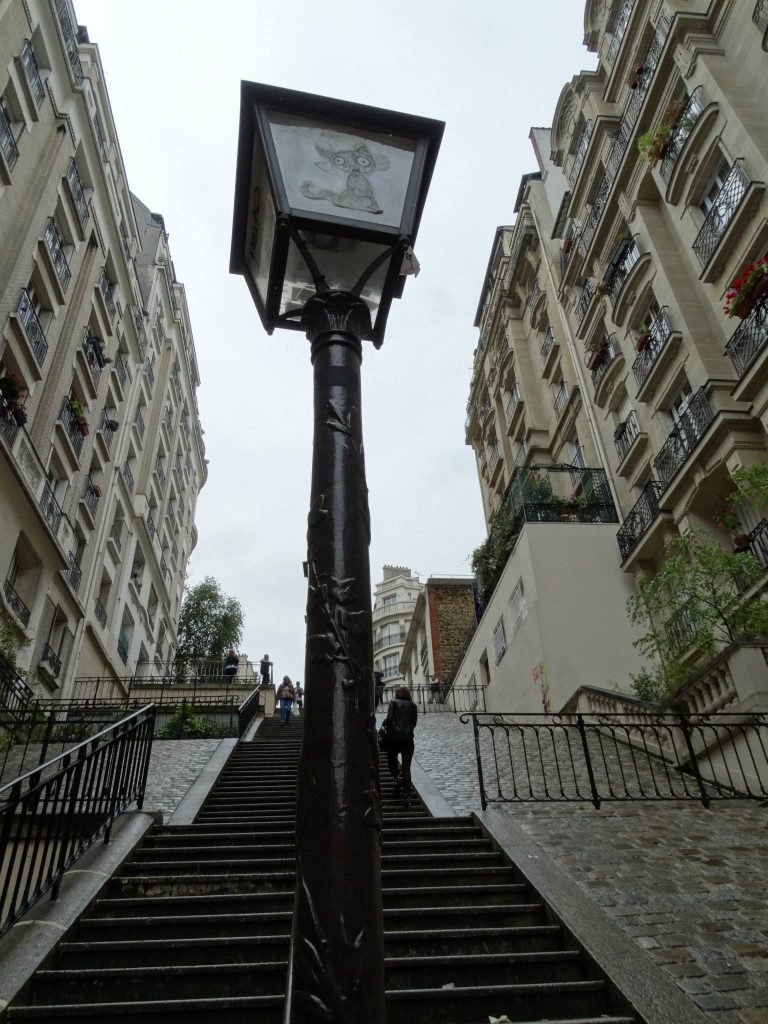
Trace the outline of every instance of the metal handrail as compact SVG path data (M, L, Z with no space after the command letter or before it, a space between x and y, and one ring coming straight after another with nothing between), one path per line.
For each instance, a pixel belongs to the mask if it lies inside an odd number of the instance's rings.
M0 891L0 936L4 933L49 890L56 900L64 873L101 837L108 843L112 823L135 801L141 810L145 792L155 721L155 708L151 704L132 713L66 752L27 773L0 789L0 846L5 852L3 881Z
M478 711L485 712L485 688L481 686L454 686L435 682L428 685L418 685L411 687L411 697L421 714L448 712L449 713L460 713ZM398 686L388 685L381 692L381 703L385 704L394 699Z
M713 715L658 714L641 708L626 714L578 713L567 714L463 713L461 722L472 722L482 810L493 804L540 802L592 803L598 809L603 802L699 801L707 808L713 800L764 800L768 795L768 715L723 712Z
M32 699L32 691L10 662L0 652L0 707L14 718L18 718Z

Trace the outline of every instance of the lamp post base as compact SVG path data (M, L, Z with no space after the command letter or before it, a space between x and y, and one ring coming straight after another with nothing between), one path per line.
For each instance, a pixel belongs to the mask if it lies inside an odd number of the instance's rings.
M305 307L302 322L309 338L314 372L314 441L310 508L308 520L308 582L304 733L298 784L296 838L296 888L285 1017L286 1024L385 1024L381 882L381 811L375 726L369 557L370 524L362 438L360 367L362 360L361 338L370 333L370 312L360 297L337 292L316 295Z

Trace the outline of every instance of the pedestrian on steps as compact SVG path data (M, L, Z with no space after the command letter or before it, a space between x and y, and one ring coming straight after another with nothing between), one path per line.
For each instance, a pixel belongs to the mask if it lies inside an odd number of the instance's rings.
M396 780L395 795L402 795L406 806L411 792L411 764L414 752L414 732L416 725L418 711L408 688L403 686L395 689L395 698L390 702L385 722L387 741L386 749L388 765L392 777ZM401 773L398 780L398 754L402 761Z
M279 702L280 714L280 721L281 727L289 724L291 713L291 709L295 696L295 691L289 676L285 675L277 694Z

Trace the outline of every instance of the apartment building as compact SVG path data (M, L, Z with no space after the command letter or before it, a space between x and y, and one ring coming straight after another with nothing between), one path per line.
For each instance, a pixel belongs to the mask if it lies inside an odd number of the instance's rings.
M475 454L488 529L502 506L515 517L517 539L459 673L464 684L477 672L493 694L495 680L502 689L500 705L535 711L531 698L556 711L581 684L623 689L637 663L623 605L637 578L657 572L668 540L694 526L730 545L730 537L714 522L731 489L729 472L766 459L768 311L762 298L733 318L722 311L731 283L768 251L765 187L768 135L762 110L768 79L763 46L768 19L764 4L663 0L624 0L585 5L585 43L600 58L596 70L576 75L561 92L551 129L530 130L538 170L522 178L511 224L496 233L476 319L480 332L469 396L466 437ZM768 564L768 525L759 513L743 508L751 551ZM515 652L509 671L501 667L510 644Z
M199 376L184 288L176 278L163 219L130 193L99 54L67 0L12 0L0 10L0 562L3 615L21 643L17 661L33 691L43 696L68 696L75 676L113 677L130 676L138 662L157 665L172 656L187 559L196 542L195 505L208 473L196 399Z
M373 633L374 671L381 672L386 685L396 685L404 680L400 668L400 660L417 599L423 588L418 579L407 566L384 565L382 581L375 585L372 615Z

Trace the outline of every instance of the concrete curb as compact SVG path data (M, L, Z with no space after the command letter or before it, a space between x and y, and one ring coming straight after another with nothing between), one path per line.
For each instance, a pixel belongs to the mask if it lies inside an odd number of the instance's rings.
M0 941L0 1017L5 1017L5 1009L19 994L76 920L89 908L112 877L154 824L162 822L162 813L136 811L124 813L112 826L110 842L107 846L101 841L89 849L77 863L63 875L58 899L54 902L46 894Z
M244 734L241 738L241 742L250 742L254 737L260 727L265 720L264 717L257 715L252 721Z
M211 790L222 769L238 742L237 738L226 738L221 740L208 762L191 786L168 820L168 825L182 826L191 824Z
M480 822L566 926L632 1004L641 1017L650 1024L711 1024L712 1018L700 1011L667 974L650 959L610 918L511 817L509 813L493 809L471 815Z
M461 816L444 798L430 776L422 767L414 756L411 766L411 781L428 810L434 817L443 818L453 818Z

